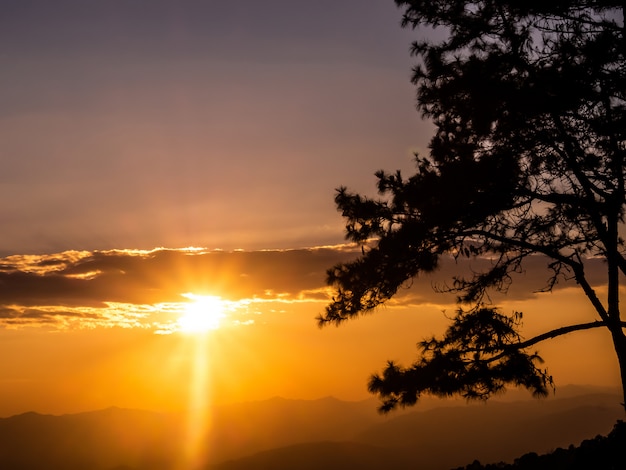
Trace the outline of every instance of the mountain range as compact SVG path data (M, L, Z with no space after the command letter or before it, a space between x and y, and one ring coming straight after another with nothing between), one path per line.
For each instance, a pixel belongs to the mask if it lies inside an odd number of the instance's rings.
M523 399L516 394L486 403L467 403L456 400L425 400L413 408L386 415L376 413L376 401L347 402L328 397L317 400L294 400L275 398L263 401L218 406L213 409L209 421L210 437L202 443L211 458L193 470L295 469L345 469L412 468L428 470L444 470L468 464L475 460L486 462L510 461L528 452L543 453L609 432L617 420L625 418L619 394L610 390L588 387L562 387L556 396L541 400ZM187 417L181 414L110 408L105 410L56 416L31 412L0 419L0 468L19 470L43 469L50 470L153 470L186 468L181 463L181 453L186 441Z

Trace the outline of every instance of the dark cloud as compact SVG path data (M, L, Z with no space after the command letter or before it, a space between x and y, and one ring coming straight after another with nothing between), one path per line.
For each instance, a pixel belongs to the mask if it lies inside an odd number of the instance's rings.
M7 324L23 324L36 322L39 323L53 323L58 322L59 317L64 317L82 319L100 320L106 317L85 310L81 311L76 309L70 310L62 308L50 309L19 307L14 306L12 307L4 307L0 308L0 322Z
M149 328L161 333L176 332L177 322L189 301L181 294L211 295L223 298L232 325L246 325L254 322L251 315L261 313L263 303L322 302L329 298L323 289L326 269L334 264L354 258L354 251L343 247L272 251L206 251L195 249L116 250L102 251L73 251L42 255L13 255L0 260L0 324L7 328L18 328L24 326L46 326L57 329L108 327Z
M316 291L324 286L325 272L333 264L350 259L354 253L340 249L320 248L299 250L236 252L179 250L127 251L123 250L63 253L43 256L12 256L0 261L0 297L3 303L26 306L41 305L96 305L107 302L149 303L179 301L181 293L194 292L218 295L235 300L256 297L272 298L281 293L291 298L310 295L320 299Z
M160 305L156 311L163 312L182 302L181 295L188 292L200 295L216 295L233 302L326 302L330 295L325 289L325 272L332 265L352 259L360 252L344 247L328 247L311 249L224 252L218 251L157 249L149 251L127 250L68 252L46 255L15 255L0 260L0 322L6 326L72 322L132 327L150 325L155 319L154 305ZM456 295L444 292L455 275L471 275L488 267L490 261L444 258L439 269L430 275L420 276L400 290L390 305L414 307L425 304L453 304ZM511 285L506 293L494 295L493 301L529 299L544 287L550 274L547 258L539 256L527 257L522 271L513 275ZM588 274L591 284L602 285L602 260L588 260ZM554 289L576 285L564 275ZM242 317L236 320L243 323L247 320Z

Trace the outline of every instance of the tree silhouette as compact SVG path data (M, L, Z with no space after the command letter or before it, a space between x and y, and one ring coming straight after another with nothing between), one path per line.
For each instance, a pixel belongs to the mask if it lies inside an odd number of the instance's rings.
M467 277L454 277L448 290L458 293L459 310L443 337L420 342L420 358L406 368L391 362L368 382L370 391L382 398L382 411L416 403L423 392L441 396L459 394L468 398L487 398L510 384L527 387L536 395L545 395L552 384L537 354L528 349L540 341L579 330L602 327L609 330L618 359L623 386L626 382L626 338L619 305L620 276L626 273L624 239L626 127L626 40L623 1L583 0L475 0L395 0L404 12L403 27L411 27L424 37L411 45L419 64L414 69L418 111L437 126L426 156L415 155L416 172L406 180L400 173L377 172L379 198L368 198L341 187L334 201L346 220L346 238L363 246L362 256L351 262L339 264L329 270L327 280L336 292L318 325L339 324L377 307L395 295L399 288L419 274L436 270L442 256L490 259L490 268ZM490 302L489 291L505 291L531 255L546 258L546 292L560 280L574 280L583 291L598 317L594 322L564 326L524 341L520 333L521 313L505 315ZM601 296L589 281L586 268L591 257L605 260L607 294Z

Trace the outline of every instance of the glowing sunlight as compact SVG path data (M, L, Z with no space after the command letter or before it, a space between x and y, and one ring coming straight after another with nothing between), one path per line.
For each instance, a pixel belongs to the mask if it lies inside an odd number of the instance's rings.
M184 313L178 320L179 327L182 332L191 333L201 333L219 328L221 319L225 317L223 301L219 297L213 296L203 296L190 293L187 293L182 295L191 300L185 307Z

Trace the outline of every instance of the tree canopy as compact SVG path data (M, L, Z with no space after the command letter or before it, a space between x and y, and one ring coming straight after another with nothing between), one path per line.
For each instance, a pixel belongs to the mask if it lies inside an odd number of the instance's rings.
M403 367L391 362L370 380L369 389L383 400L382 410L414 404L424 392L442 396L460 394L468 398L487 398L510 384L524 386L537 395L546 394L551 382L537 354L528 348L543 340L582 329L605 327L611 334L623 378L626 382L626 338L619 305L620 276L626 273L624 238L626 127L626 37L624 25L625 2L593 0L475 0L395 0L403 10L402 26L413 28L419 38L410 49L418 61L413 73L419 113L436 125L427 155L415 155L416 171L406 179L400 172L377 171L379 198L370 198L339 187L335 201L346 222L346 238L363 246L362 256L328 270L327 283L335 289L334 297L318 320L320 325L336 324L370 311L392 298L401 286L418 275L436 270L443 256L490 259L488 270L450 280L450 290L458 294L459 310L442 338L429 338L419 344L421 354L413 365ZM489 291L505 291L531 255L546 257L545 291L561 280L574 280L583 291L591 305L590 323L567 325L524 341L521 335L521 313L505 314L490 302ZM607 295L601 297L587 278L588 259L599 257L605 259Z

